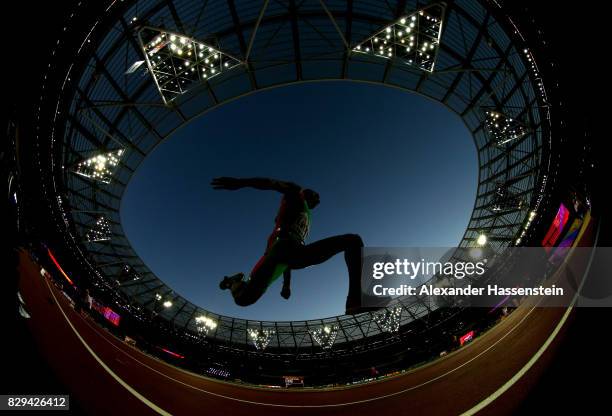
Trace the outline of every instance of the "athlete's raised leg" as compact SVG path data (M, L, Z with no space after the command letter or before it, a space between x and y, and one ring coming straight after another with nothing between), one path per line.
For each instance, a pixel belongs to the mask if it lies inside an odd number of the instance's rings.
M288 258L288 264L291 269L299 269L318 264L323 263L336 254L343 252L349 275L349 289L347 299L347 309L355 307L360 304L360 287L362 263L361 250L363 246L363 242L360 236L356 234L346 234L337 236L326 238L304 246L297 250L291 252Z

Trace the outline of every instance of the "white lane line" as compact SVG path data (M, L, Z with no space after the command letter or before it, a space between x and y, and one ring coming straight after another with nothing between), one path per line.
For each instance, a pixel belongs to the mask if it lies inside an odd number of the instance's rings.
M72 330L87 350L102 367L106 371L121 385L133 395L154 411L161 415L168 416L173 416L168 412L156 405L138 392L111 370L90 347L80 335L67 316L60 305L47 280L45 278L45 281L60 311Z
M473 407L465 412L460 416L471 416L483 409L506 392L519 380L525 375L544 353L559 333L574 307L576 302L585 282L594 257L595 249L592 252L580 285L570 305L559 322L554 330L545 342L531 359L510 379L497 390ZM594 247L597 244L600 228L598 224Z
M385 399L406 393L432 383L457 371L482 356L502 341L524 322L537 306L537 304L529 310L522 319L500 338L486 349L462 364L442 374L422 383L391 393L357 401L338 403L314 405L288 405L284 404L260 402L237 398L205 390L200 388L176 379L161 372L149 366L115 345L109 340L104 337L101 337L118 350L143 366L160 375L168 379L185 386L209 395L241 403L272 407L291 408L315 408L338 407L354 405ZM498 390L484 400L462 415L472 415L492 402L504 392L527 372L540 357L550 344L563 325L572 309L574 303L572 303L551 335L540 349L521 370L517 373ZM68 322L79 338L95 358L99 360L95 354L89 347L76 331L69 320ZM590 268L592 256L586 270L585 275ZM580 290L584 282L584 278L579 289ZM98 361L104 366L103 361ZM62 310L65 318L68 319ZM107 371L112 372L109 368ZM509 386L504 389L507 384ZM474 409L478 409L470 413ZM58 302L58 307L61 307ZM138 394L135 390L134 393Z
M486 353L507 337L526 320L536 307L535 305L525 315L521 320L493 344L469 360L450 370L429 380L414 386L388 394L360 400L348 402L316 405L288 405L284 404L260 402L237 398L205 390L200 388L176 379L153 368L116 346L111 341L100 335L106 341L119 351L126 355L141 365L166 378L182 385L209 395L241 403L272 407L297 408L315 408L338 407L361 404L396 396L419 388L436 381L462 368ZM89 326L93 328L90 323L86 322Z
M483 409L501 396L529 371L547 349L559 332L573 309L573 304L566 311L556 328L545 342L531 359L511 378L492 394L472 408L461 414L461 416L471 416Z

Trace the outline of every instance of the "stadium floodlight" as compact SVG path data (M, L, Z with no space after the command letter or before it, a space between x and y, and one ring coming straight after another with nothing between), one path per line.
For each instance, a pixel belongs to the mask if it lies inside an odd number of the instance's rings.
M215 329L217 326L217 322L209 317L201 315L195 318L197 332L203 339L207 335L209 331Z
M156 301L158 301L162 299L162 295L161 295L158 293L156 293L155 296Z
M515 119L507 115L497 111L489 110L485 110L485 129L491 139L498 146L503 146L510 142L520 139L529 133L529 129L524 125Z
M400 326L400 320L402 312L402 306L396 306L390 309L385 309L385 311L374 316L374 321L380 326L383 331L392 333L398 331Z
M272 329L250 328L248 330L248 334L253 344L257 350L264 350L268 345L270 341L272 336L276 331Z
M96 221L93 227L86 232L86 240L89 242L94 242L107 241L111 239L111 234L110 225L108 221L105 216L100 216Z
M487 242L487 237L484 233L480 233L476 241L476 243L480 246L484 246Z
M168 31L160 28L144 27L138 33L139 40L150 72L165 104L170 102L187 91L198 83L205 82L241 64L239 60L220 50L215 40L201 41L189 37L185 35Z
M168 300L164 302L163 305L165 308L169 308L174 304L170 301Z
M333 345L335 341L338 331L338 325L324 325L324 326L310 332L312 336L319 345L324 349L330 349Z
M445 10L445 6L441 4L433 4L401 18L387 26L353 48L353 52L365 54L387 59L396 59L406 64L433 73L439 47Z
M73 170L73 172L79 175L95 180L108 184L121 158L124 153L124 149L110 151L101 153L78 162Z

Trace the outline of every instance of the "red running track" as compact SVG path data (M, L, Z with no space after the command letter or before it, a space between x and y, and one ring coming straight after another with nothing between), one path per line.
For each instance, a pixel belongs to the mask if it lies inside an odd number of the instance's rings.
M571 309L520 307L492 329L457 351L424 366L398 376L367 384L349 387L317 390L289 390L256 388L214 380L171 366L132 347L73 310L68 301L52 283L40 275L40 268L23 250L20 255L20 290L31 316L28 325L41 350L58 377L70 390L71 399L76 400L87 413L105 415L113 414L234 415L345 415L374 414L378 416L413 414L445 415L468 414L510 414L534 383L551 359L564 333L564 322L571 317ZM592 222L581 238L588 242L592 235Z

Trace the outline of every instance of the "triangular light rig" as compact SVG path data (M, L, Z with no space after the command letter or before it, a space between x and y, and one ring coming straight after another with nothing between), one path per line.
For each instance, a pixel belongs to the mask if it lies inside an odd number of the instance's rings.
M205 338L210 330L214 330L217 326L217 322L211 318L203 315L195 318L196 327L198 334L201 338Z
M220 51L217 40L200 41L179 33L168 31L164 29L151 27L143 27L138 33L141 46L150 72L165 104L170 102L186 92L195 85L209 80L241 64L240 60Z
M94 225L87 231L85 235L87 242L98 242L111 240L111 231L109 222L105 216L99 216L96 221Z
M109 184L113 175L115 172L121 158L125 152L124 148L115 150L103 152L82 160L76 164L76 166L71 170L76 174L97 181Z
M361 53L387 59L396 59L406 64L433 73L439 47L445 10L445 6L441 4L434 4L402 17L359 44L352 49L354 53Z
M265 349L268 345L271 340L272 336L276 331L272 329L250 328L248 330L248 334L252 342L256 349L261 351Z
M520 139L530 132L529 128L518 120L508 115L496 110L488 109L484 111L485 115L485 119L484 123L485 129L489 137L498 147L502 147L509 143Z
M311 331L311 334L315 341L324 349L330 349L333 345L336 339L338 332L338 325L325 325L315 330Z
M494 212L505 212L509 211L520 210L525 207L525 202L507 183L498 183L492 198L492 202L490 210Z
M393 333L399 331L402 308L401 306L397 306L390 309L386 309L382 312L374 316L374 320L380 326L383 331Z

